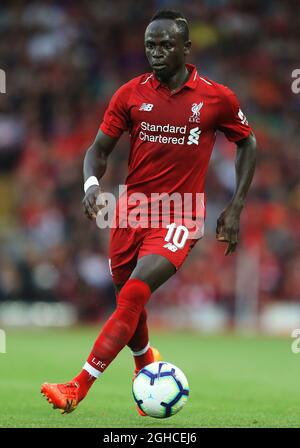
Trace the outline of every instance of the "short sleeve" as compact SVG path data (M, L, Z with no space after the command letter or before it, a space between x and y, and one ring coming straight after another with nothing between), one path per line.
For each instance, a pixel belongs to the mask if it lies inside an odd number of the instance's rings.
M241 140L249 136L251 129L248 123L247 119L241 110L239 102L235 94L231 90L224 86L222 86L221 97L220 112L219 116L218 129L223 132L228 140L233 142Z
M103 120L100 126L100 130L106 134L112 137L119 138L124 131L128 130L130 122L129 118L128 105L128 101L131 94L131 87L127 84L125 84L116 91L112 97L108 106L104 114Z

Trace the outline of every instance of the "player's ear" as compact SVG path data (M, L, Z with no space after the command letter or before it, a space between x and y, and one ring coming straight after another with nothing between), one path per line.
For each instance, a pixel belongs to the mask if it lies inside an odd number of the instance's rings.
M190 40L189 40L185 42L184 45L184 55L187 56L190 54L192 44Z

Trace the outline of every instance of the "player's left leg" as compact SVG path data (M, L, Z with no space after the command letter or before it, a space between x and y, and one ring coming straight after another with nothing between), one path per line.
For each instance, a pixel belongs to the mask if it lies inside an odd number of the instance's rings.
M43 384L41 391L54 406L60 409L64 413L72 412L80 401L84 398L93 383L109 365L125 345L129 343L133 336L137 327L140 317L149 298L152 292L169 278L176 271L173 265L166 259L159 255L151 255L139 261L131 276L121 290L116 310L107 321L95 342L92 350L82 371L70 382L63 384ZM148 275L141 275L142 269L148 269Z
M91 386L94 382L109 365L121 350L131 339L137 326L141 313L151 294L151 290L147 284L137 279L129 279L122 288L117 305L116 309L103 327L81 372L72 380L64 384L55 384L43 383L41 391L53 406L60 409L63 413L72 412L78 404L86 395Z
M138 261L133 271L121 290L116 310L104 326L96 341L88 359L82 371L72 381L65 384L49 384L45 383L42 387L42 392L46 395L47 399L64 412L71 412L84 397L95 380L108 366L124 346L130 342L136 330L141 315L150 295L154 291L172 276L181 265L195 242L189 240L179 247L173 244L165 244L165 229L148 232L139 250Z
M171 276L175 274L176 268L172 262L164 256L159 254L149 254L142 257L138 260L137 264L130 277L130 279L138 279L146 283L150 288L152 293L168 280Z
M135 332L130 340L127 345L130 349L132 353L135 364L135 370L138 371L143 367L153 362L154 358L152 347L150 347L148 330L147 321L147 313L145 307L140 315L140 316ZM116 300L118 303L119 295L121 290L124 285L114 285L115 289Z
M148 326L147 323L147 312L145 308L144 308L141 314L135 331L131 339L127 345L130 349L132 353L135 365L135 369L134 376L136 376L137 372L147 365L155 361L158 361L162 359L160 354L156 348L150 346ZM116 300L118 301L119 294L121 290L124 285L120 284L118 285L114 285L115 289Z

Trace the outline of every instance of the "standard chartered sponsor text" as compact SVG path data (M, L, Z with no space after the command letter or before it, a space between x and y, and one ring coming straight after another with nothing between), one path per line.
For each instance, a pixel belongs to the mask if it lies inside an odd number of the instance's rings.
M187 126L175 126L168 124L164 125L156 124L152 124L148 122L141 122L141 129L139 136L142 141L147 141L156 143L185 145L185 137L187 129ZM176 136L164 135L162 134L180 134L180 137ZM159 134L153 136L152 132L159 133ZM151 134L147 133L151 131Z

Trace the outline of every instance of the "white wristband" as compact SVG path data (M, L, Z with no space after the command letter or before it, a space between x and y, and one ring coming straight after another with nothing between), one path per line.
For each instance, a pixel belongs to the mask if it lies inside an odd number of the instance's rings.
M84 192L86 193L89 188L90 187L94 185L100 186L99 185L98 179L94 176L91 176L85 181L84 186Z

